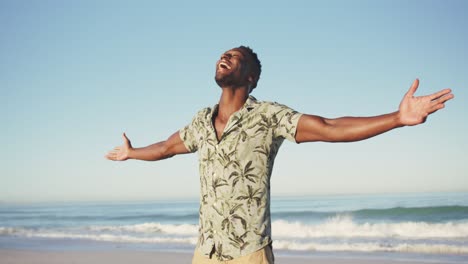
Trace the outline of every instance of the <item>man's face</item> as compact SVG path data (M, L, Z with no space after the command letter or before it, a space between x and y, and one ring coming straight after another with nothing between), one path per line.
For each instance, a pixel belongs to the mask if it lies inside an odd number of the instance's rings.
M250 61L247 54L240 49L234 49L224 52L219 59L216 64L216 70L215 79L217 83L221 87L227 87L225 86L236 87L243 86L248 84L249 66Z

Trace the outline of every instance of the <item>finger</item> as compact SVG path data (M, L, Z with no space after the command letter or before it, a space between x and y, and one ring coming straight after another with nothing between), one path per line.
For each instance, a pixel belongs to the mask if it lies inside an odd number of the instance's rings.
M118 155L118 151L112 150L113 151L109 151L107 155L108 157L112 158L116 159L114 158Z
M429 95L429 98L432 100L438 99L439 98L450 93L451 93L451 89L445 89L443 90L442 90L433 94Z
M452 94L445 94L441 96L432 100L433 105L442 104L454 98L454 95Z
M431 114L439 110L444 108L446 106L443 103L435 105L429 109L429 114Z
M419 85L419 79L415 79L415 80L412 85L409 89L406 95L409 96L413 96L415 93Z
M105 157L110 160L115 160L115 154L109 153L105 156Z
M124 143L125 144L121 147L127 148L131 148L132 146L131 147L131 142L128 138L125 133L123 133Z

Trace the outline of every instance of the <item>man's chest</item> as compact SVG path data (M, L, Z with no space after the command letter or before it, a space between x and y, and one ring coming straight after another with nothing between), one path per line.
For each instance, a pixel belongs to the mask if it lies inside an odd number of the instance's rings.
M222 121L221 118L216 117L213 122L214 124L215 133L217 138L217 141L221 141L219 140L221 139L225 128L227 124L227 121Z
M240 167L244 168L249 161L252 165L264 167L270 155L276 153L275 149L281 144L282 140L275 139L273 132L273 128L266 118L264 118L260 115L244 115L243 118L232 118L227 122L214 118L209 125L199 131L199 146L198 150L200 161L206 165L218 165L222 164L237 165L237 170Z

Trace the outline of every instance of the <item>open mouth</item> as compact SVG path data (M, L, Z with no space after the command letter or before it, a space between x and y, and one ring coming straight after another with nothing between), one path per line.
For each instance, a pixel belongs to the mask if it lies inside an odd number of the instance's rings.
M231 68L228 64L224 62L220 62L219 64L219 68L224 69L231 69Z

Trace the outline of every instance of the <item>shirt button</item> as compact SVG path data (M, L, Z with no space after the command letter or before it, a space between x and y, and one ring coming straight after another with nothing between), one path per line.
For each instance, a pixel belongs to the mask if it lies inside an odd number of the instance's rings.
M212 232L215 234L218 232L215 230Z
M218 145L217 146L216 144L215 149L218 150Z

